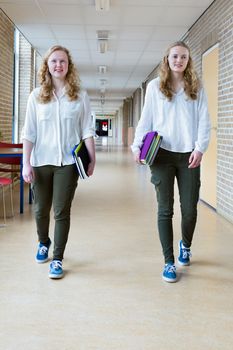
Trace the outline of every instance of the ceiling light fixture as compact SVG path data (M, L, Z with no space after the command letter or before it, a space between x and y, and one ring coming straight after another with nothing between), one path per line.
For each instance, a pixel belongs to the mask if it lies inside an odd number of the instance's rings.
M105 53L107 51L108 47L108 31L100 30L101 31L97 31L98 47L99 52L101 53Z
M105 86L107 82L107 79L100 79L100 84L101 86Z
M102 65L98 67L98 70L100 74L105 74L107 70L107 67Z
M98 43L99 47L98 48L100 53L106 53L108 48L108 44L107 40L99 40Z
M96 11L109 11L110 5L110 0L95 0L95 5Z

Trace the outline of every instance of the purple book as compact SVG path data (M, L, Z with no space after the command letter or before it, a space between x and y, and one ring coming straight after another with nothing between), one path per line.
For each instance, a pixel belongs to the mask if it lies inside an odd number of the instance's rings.
M147 153L153 140L153 138L157 136L157 132L155 131L151 131L146 134L143 140L143 143L141 147L140 157L140 161L142 161L143 162L146 158Z

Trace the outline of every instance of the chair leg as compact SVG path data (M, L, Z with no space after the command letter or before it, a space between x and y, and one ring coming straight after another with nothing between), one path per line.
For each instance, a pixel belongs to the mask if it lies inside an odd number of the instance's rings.
M6 212L5 195L4 187L5 186L1 185L2 195L3 209L3 213L4 225L6 225ZM14 216L14 212L13 199L13 189L12 191L13 186L12 184L8 185L10 186L10 196L11 206L12 216Z
M11 184L10 187L10 194L11 204L12 216L14 216L14 212L13 199L13 188L12 190L13 184Z
M5 186L1 186L2 188L2 193L3 207L3 212L4 220L4 224L6 224L6 213L5 202L4 187Z

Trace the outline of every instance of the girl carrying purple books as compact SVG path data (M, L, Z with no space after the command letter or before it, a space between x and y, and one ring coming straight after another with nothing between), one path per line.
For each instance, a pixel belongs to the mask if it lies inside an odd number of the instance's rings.
M183 266L190 265L191 250L190 250L197 218L197 205L199 197L200 181L200 165L202 157L208 146L210 137L210 123L208 111L207 99L203 88L194 69L189 47L184 42L178 41L169 47L160 65L159 76L148 83L142 114L136 129L134 141L131 147L134 154L135 161L140 164L140 149L145 133L156 130L163 138L157 157L150 167L151 173L151 181L155 187L158 205L158 229L165 262L162 277L167 282L176 282L177 278L173 245L173 230L174 182L176 177L179 193L181 216L181 239L179 243L179 250L178 263Z

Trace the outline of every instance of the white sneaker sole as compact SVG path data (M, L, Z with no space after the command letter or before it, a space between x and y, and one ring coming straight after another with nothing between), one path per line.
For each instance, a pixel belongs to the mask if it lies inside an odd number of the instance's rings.
M173 279L167 278L163 276L162 275L163 280L169 283L173 283L177 282L177 278Z
M190 261L186 263L180 262L178 258L177 260L179 265L184 266L189 266L190 265Z
M49 256L48 258L43 260L38 260L36 257L35 260L36 262L40 264L45 263L49 261Z
M54 279L61 279L64 275L64 273L60 274L60 275L49 273L49 278Z

